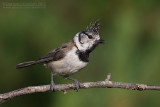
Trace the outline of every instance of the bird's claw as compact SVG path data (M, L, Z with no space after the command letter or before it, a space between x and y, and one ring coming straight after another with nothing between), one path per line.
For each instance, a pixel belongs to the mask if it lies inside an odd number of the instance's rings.
M79 88L80 88L80 84L79 81L74 79L73 82L74 80L75 86L76 86L74 90L76 90L77 93Z
M51 81L50 88L50 89L53 93L55 91L54 88L55 85L53 81Z
M74 81L75 85L75 89L73 90L76 90L77 93L79 88L80 88L80 84L78 80L71 78L70 78L67 76L63 78Z

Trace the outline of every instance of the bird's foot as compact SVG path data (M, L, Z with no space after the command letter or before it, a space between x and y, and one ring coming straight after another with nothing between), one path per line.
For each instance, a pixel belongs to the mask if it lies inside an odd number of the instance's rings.
M80 88L80 82L78 80L74 79L73 78L74 84L75 82L76 88L73 90L76 90L78 93L78 89Z
M53 93L55 90L54 91L55 83L52 81L51 80L50 89Z
M77 80L72 78L66 77L63 78L74 81L75 85L76 86L74 90L76 90L77 93L78 91L78 90L80 87L80 82Z

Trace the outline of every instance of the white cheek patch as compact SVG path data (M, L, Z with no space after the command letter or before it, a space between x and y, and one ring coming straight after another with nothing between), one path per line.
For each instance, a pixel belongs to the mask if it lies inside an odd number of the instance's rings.
M78 48L80 50L84 50L83 46L84 45L80 43L79 40L79 33L77 33L74 38L73 37L74 42Z
M95 35L94 39L91 39L83 37L81 40L81 42L80 44L79 37L79 33L77 33L73 39L78 49L82 51L85 51L91 48L95 42L95 41L100 39L99 35Z
M81 43L83 43L83 44L88 42L88 40L85 36L81 36Z

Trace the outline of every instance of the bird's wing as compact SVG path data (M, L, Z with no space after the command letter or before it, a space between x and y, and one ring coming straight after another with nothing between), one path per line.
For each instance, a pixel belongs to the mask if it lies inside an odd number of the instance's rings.
M43 63L48 63L52 61L56 61L62 59L64 56L65 58L65 53L66 53L71 50L74 45L75 44L71 41L69 42L64 44L60 47L56 49L51 51L44 56L37 60L36 62Z

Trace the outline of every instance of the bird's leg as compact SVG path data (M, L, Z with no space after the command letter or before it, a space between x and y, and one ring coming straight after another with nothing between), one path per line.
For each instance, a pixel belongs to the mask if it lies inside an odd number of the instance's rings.
M70 76L64 76L64 79L70 80L74 81L76 88L74 89L78 92L79 87L80 89L80 84L78 80L71 78L68 77Z
M53 91L54 91L54 88L55 84L53 80L53 71L54 70L50 69L51 73L51 79L50 90Z

